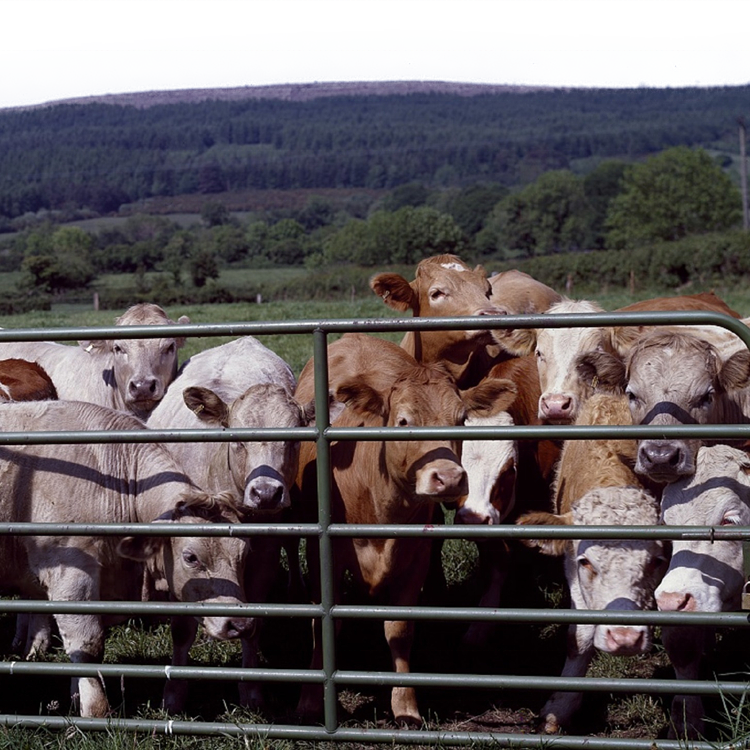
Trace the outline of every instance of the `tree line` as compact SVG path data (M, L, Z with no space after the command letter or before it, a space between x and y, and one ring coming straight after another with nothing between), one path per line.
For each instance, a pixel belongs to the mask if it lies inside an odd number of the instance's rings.
M197 222L187 229L166 217L137 215L95 233L47 222L17 234L0 253L0 270L25 272L23 286L30 294L58 294L88 287L100 274L132 274L135 288L143 288L147 273L158 272L163 276L161 294L171 290L203 290L201 300L226 300L226 293L217 282L222 269L305 265L311 272L353 266L368 268L415 264L425 257L449 252L487 264L527 264L534 260L573 254L585 260L542 263L540 273L589 275L587 268L607 265L603 251L629 250L631 258L655 245L738 228L741 216L740 190L707 151L679 146L635 164L606 160L584 177L567 170L551 170L520 190L512 191L498 183L479 183L463 188L433 190L418 182L404 184L365 205L360 200L345 210L322 197L312 198L302 210L280 209L239 221L219 200L207 200ZM671 275L691 275L690 271L673 270Z
M581 174L603 159L635 160L676 145L701 146L736 154L736 117L744 111L750 87L611 90L583 89L496 93L469 97L448 94L337 96L302 102L259 100L161 105L145 109L109 104L69 104L29 110L0 111L0 230L9 228L11 219L24 214L69 207L86 208L102 214L116 211L122 205L150 197L197 193L209 194L242 189L356 187L390 189L416 180L433 189L489 182L512 188L530 183L545 171L569 169Z

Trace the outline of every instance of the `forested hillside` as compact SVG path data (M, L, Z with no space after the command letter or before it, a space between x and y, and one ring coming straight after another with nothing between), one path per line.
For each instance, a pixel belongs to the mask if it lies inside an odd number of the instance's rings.
M633 160L676 145L700 146L729 154L736 153L737 118L746 111L750 87L677 89L503 91L469 96L450 93L427 93L329 96L302 101L267 99L166 104L146 107L106 103L62 104L41 108L0 111L0 221L42 209L87 208L99 213L115 212L122 204L150 197L249 189L352 188L388 189L415 180L431 187L464 186L483 180L510 187L527 184L549 169L571 169L582 174L606 158Z

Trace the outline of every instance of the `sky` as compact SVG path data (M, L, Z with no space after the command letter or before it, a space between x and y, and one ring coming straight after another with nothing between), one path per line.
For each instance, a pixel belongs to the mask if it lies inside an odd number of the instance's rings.
M216 88L291 83L411 80L574 87L664 87L738 85L750 83L748 47L749 0L0 0L0 108L38 104L61 99L115 93L198 88Z

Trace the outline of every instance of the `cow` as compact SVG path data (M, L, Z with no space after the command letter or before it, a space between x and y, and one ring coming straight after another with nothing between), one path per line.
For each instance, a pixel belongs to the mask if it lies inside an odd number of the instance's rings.
M582 403L597 390L597 381L583 378L576 368L578 359L590 352L602 351L621 356L651 328L640 326L617 326L600 328L583 327L577 328L561 328L519 329L511 332L499 331L496 336L498 342L509 352L516 355L535 353L538 361L541 394L539 402L539 416L545 420L555 424L568 424L574 422ZM739 319L739 314L710 292L694 295L660 298L638 302L622 308L617 312L671 311L692 310L719 312ZM604 312L597 302L565 299L547 309L547 315Z
M527 525L655 525L658 521L658 500L641 485L633 470L635 444L633 440L605 439L601 440L569 440L564 444L555 481L556 513L535 512L522 515L518 522ZM572 608L613 611L647 609L653 605L653 593L666 566L665 545L659 540L551 540L528 540L528 545L538 547L543 554L564 556L564 566ZM651 629L645 626L571 624L568 631L567 655L562 674L566 677L584 677L596 649L617 655L634 655L644 653L651 647ZM626 398L598 394L585 403L576 424L591 425L629 424L631 419ZM582 703L582 693L555 692L540 711L543 732L555 733L566 727Z
M52 400L57 399L57 393L53 383L45 371L38 363L16 358L0 359L0 402L7 401L21 401Z
M627 393L634 424L654 425L747 423L750 413L747 402L747 389L750 384L750 352L745 348L722 361L715 347L705 339L677 330L655 330L646 334L633 346L624 363L619 357L603 352L592 352L579 359L578 370L587 378L596 378L599 387ZM697 438L651 438L639 440L635 472L659 484L665 484L695 472L695 455L702 442Z
M494 524L513 522L515 517L532 510L549 510L551 488L560 451L558 442L550 440L506 439L489 441L463 441L461 458L469 480L469 495L459 499L454 523L460 524ZM537 366L533 355L501 361L492 367L488 377L508 381L513 384L514 396L509 388L507 413L502 411L492 417L478 418L476 422L515 425L540 425L537 413L539 393ZM514 567L514 559L525 551L500 540L478 540L479 568L484 584L479 606L491 608L499 606L503 586L510 569ZM478 653L489 642L496 624L489 621L471 623L462 639L462 645ZM475 419L468 419L466 424L473 424Z
M487 382L461 394L444 367L422 365L396 344L363 334L347 334L329 346L329 383L335 401L344 406L333 422L334 427L400 427L407 433L414 426L460 426L468 415L492 414L493 402L508 384ZM331 444L332 490L332 519L334 523L430 524L435 507L441 500L454 499L467 493L467 476L457 457L457 441L445 439L423 439L407 441L382 440L338 441ZM333 576L336 600L340 602L342 578L348 569L360 591L393 605L415 605L428 571L431 541L427 538L369 539L333 539ZM408 673L413 635L413 622L385 621L384 629L396 672ZM304 504L313 506L317 495L315 444L302 443L297 486ZM415 694L412 687L393 687L390 704L396 721L422 725ZM304 685L297 713L316 716L322 707L322 686ZM305 401L313 390L313 362L309 361L300 375L296 398ZM315 619L312 669L322 668L320 621ZM316 546L308 543L308 566L311 571L319 571ZM320 602L320 582L312 577L313 599Z
M313 413L312 403L302 406L292 397L297 382L287 363L253 337L246 336L203 351L190 358L162 401L149 418L148 426L155 429L292 428L308 425ZM282 512L290 506L290 489L296 478L298 459L298 441L252 442L189 442L168 444L174 456L196 482L210 492L229 494L247 522L270 522L282 520ZM253 538L245 576L247 601L265 603L279 570L280 542L278 537L258 536ZM178 712L184 709L186 682L170 680L164 703L169 712ZM258 618L252 637L243 639L243 667L259 666L258 645L261 623ZM262 688L256 683L240 682L241 704L257 708L263 704ZM194 629L180 645L186 659L195 634Z
M695 472L664 487L661 508L663 522L668 525L685 526L750 526L750 459L746 453L724 444L699 448ZM672 557L667 571L655 593L658 610L672 612L719 612L739 609L744 580L742 541L736 540L709 540L686 539L672 541ZM679 680L698 679L713 638L713 631L707 628L684 626L663 626L662 640ZM704 713L702 699L697 695L676 695L672 701L670 737L695 738L704 735Z
M177 374L178 349L184 345L184 337L167 337L158 339L125 339L81 341L77 347L51 342L0 342L0 357L11 357L36 361L48 374L54 384L60 399L86 401L129 412L145 420L164 395L169 384ZM174 323L157 304L140 303L130 308L115 321L118 326L141 325L165 325ZM188 323L190 319L183 315L176 323Z
M213 522L234 523L239 518L226 497L207 494L190 481L164 446L157 444L109 444L67 445L13 445L0 448L0 519L4 524L17 522L107 524L164 522L184 524ZM243 574L249 544L246 539L226 538L124 536L82 537L5 535L0 540L0 562L3 572L3 586L30 598L47 598L53 601L81 601L106 599L139 600L145 564L160 586L178 601L225 605L244 603ZM130 415L93 404L69 401L6 403L0 410L1 431L84 431L145 430L143 423ZM102 660L106 619L95 614L55 614L65 651L74 663L96 663ZM99 677L74 678L73 695L82 716L101 717L109 714L108 702ZM248 636L256 625L252 617L205 616L200 618L207 633L220 640Z

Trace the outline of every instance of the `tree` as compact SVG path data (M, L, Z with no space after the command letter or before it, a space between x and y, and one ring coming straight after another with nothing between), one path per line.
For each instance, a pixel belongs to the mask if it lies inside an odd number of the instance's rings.
M496 246L511 255L535 256L556 252L575 251L583 247L591 220L591 209L585 197L582 180L568 170L554 170L543 174L532 184L500 201L487 221L486 228L488 234L493 234ZM479 239L480 246L487 248L489 243L486 235Z
M209 279L219 279L219 267L216 258L210 250L202 248L192 255L189 264L190 273L194 286L199 287L203 287Z
M89 234L79 228L73 227L63 227L52 232L48 229L31 233L27 239L25 253L22 268L26 275L25 285L30 288L48 293L58 293L66 290L86 288L96 276L91 259L93 240Z
M741 200L739 191L706 151L681 146L664 151L639 164L629 166L624 173L622 192L612 200L606 219L607 245L612 248L631 248L660 241L672 241L694 234L726 230L736 224L740 218Z

